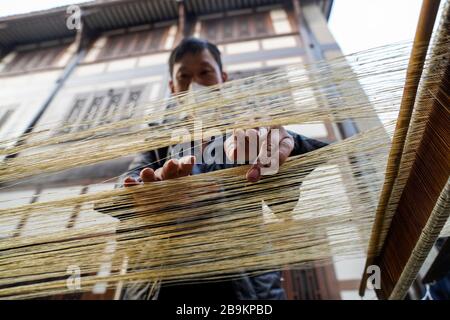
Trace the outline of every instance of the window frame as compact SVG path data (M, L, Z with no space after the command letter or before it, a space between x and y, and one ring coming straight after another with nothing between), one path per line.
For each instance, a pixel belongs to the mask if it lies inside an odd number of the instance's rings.
M145 30L133 31L128 31L124 33L116 34L107 36L106 44L100 51L96 60L96 62L104 60L110 60L128 57L138 55L154 54L159 52L166 51L165 45L169 34L169 31L172 25L160 27ZM158 39L158 43L154 45L155 39Z
M263 11L261 12L256 12L230 16L226 16L219 19L200 19L201 23L201 32L200 30L201 37L216 44L226 43L246 40L249 39L256 39L264 37L281 36L276 34L270 14L270 11ZM246 21L248 26L248 34L244 35L240 32L243 21ZM263 21L265 28L265 32L261 33L257 31L257 22ZM228 27L231 26L231 32L232 36L228 37L225 37L225 27Z
M45 70L59 68L58 64L60 56L64 53L67 48L67 44L58 44L47 47L39 46L32 49L22 50L17 50L13 60L6 64L6 65L0 74L11 74L31 72L41 70Z
M80 132L87 130L94 126L103 125L117 121L128 119L139 114L140 110L139 105L142 103L145 95L152 87L147 84L142 84L125 87L117 87L76 94L71 100L68 110L62 118L59 125L53 134L56 135ZM105 112L112 101L110 96L120 94L118 105L114 107L115 111L107 111L111 116L108 122L104 121ZM124 117L126 105L129 102L131 94L135 91L139 91L139 95L132 107L131 115ZM71 118L76 107L81 109L80 110L73 121ZM91 108L96 108L93 116L89 115ZM97 105L94 105L95 99L102 99ZM82 105L77 107L78 101L84 101Z

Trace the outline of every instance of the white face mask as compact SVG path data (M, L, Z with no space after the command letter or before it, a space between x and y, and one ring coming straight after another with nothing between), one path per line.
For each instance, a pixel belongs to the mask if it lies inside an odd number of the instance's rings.
M197 94L198 92L206 89L210 87L199 84L193 81L190 85L188 89L188 94L183 96L183 98L179 100L182 104L186 104L189 110L186 110L180 113L182 118L186 119L190 117L200 119L206 119L208 115L214 115L213 110L196 110L196 104L204 102L210 98L211 90L206 91L210 94L203 95L204 94Z
M188 88L187 93L186 91L187 94L180 97L177 96L177 100L180 105L186 105L187 109L180 112L179 116L181 120L182 119L195 118L195 104L198 102L195 93L204 89L208 86L204 86L192 81Z
M188 91L192 91L194 92L199 91L208 87L197 83L193 81L190 85Z

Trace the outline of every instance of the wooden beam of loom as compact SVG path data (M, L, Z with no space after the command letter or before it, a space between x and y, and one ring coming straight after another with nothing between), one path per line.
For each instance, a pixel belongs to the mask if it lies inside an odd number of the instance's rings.
M376 293L382 298L389 297L400 278L422 234L429 233L431 238L429 242L434 243L439 234L443 224L436 226L436 230L426 230L425 226L432 217L432 211L448 180L450 171L450 162L448 156L450 152L450 129L448 123L450 116L449 103L450 89L450 66L448 62L443 81L436 98L432 105L432 110L408 180L395 213L385 242L381 252L375 261L381 270L381 289ZM406 292L402 294L397 294L396 297L402 297ZM426 258L426 251L420 254ZM408 277L414 279L415 274ZM419 260L417 264L420 268Z
M447 182L445 187L436 203L430 216L418 239L416 244L399 278L390 294L389 299L403 299L416 278L424 263L429 257L430 252L434 245L439 234L449 217L450 213L450 178Z
M425 84L421 89L434 98L428 104L422 100L418 101L425 105L420 108L429 110L429 115L425 125L420 143L417 147L416 155L413 159L409 176L406 181L393 217L392 222L379 256L374 260L381 268L381 289L377 292L380 298L403 299L408 289L416 277L418 272L439 234L450 213L449 207L449 193L448 179L450 172L450 164L448 156L450 152L450 136L448 122L450 115L449 109L450 101L450 64L448 56L444 60L438 59L431 62L429 70L436 71L438 62L442 77L437 86ZM449 3L447 2L441 23L438 41L447 39L450 29L450 16Z
M380 242L381 230L385 217L386 209L390 198L400 165L404 144L413 110L418 87L426 58L427 52L440 2L439 0L424 0L422 5L407 73L399 115L393 139L392 147L390 151L385 180L379 201L369 244L367 258L363 273L359 291L360 296L364 296L368 275L366 271L369 266L373 265L377 253L378 243Z

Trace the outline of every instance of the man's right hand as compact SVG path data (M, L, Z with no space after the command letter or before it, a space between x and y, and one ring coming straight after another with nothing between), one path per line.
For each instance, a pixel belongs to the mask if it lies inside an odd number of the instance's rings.
M127 187L138 185L140 184L177 178L190 175L192 173L192 169L195 162L195 156L187 156L179 159L180 160L172 159L169 160L164 163L163 167L159 168L155 171L150 168L144 168L140 173L140 181L137 180L129 176L125 178L124 182L124 186Z

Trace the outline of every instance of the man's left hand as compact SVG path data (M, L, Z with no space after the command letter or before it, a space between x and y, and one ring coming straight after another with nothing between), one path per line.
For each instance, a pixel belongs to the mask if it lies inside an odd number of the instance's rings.
M242 160L245 155L245 161L252 164L246 175L246 179L250 182L257 182L261 177L262 173L262 169L269 167L278 169L287 159L294 148L294 138L288 133L284 127L280 126L274 126L270 127L263 127L252 129L235 129L230 137L225 141L224 146L226 156L233 161ZM251 156L251 149L257 150L257 158ZM246 154L239 154L244 151ZM268 158L270 161L267 163Z

